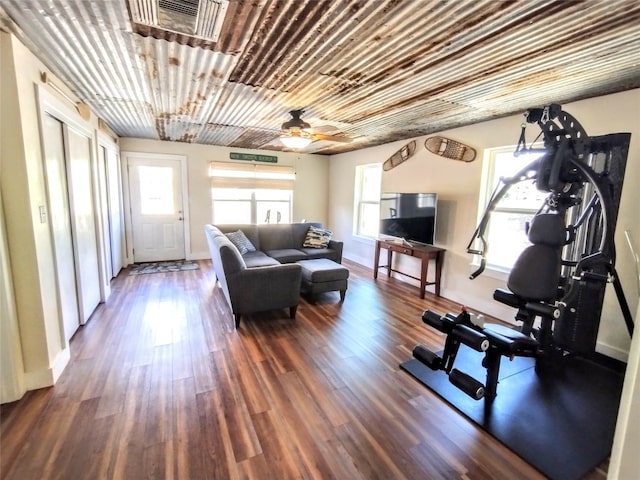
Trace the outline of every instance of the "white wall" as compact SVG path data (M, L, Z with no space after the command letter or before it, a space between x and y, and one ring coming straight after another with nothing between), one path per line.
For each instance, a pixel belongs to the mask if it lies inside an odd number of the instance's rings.
M514 314L514 310L491 300L494 289L504 286L504 277L486 273L472 281L467 277L474 268L470 264L472 258L465 250L477 224L479 196L484 149L517 144L523 118L521 114L441 132L443 136L458 140L477 149L478 155L474 162L466 163L446 159L432 154L424 149L425 136L417 139L418 149L415 155L404 163L383 174L382 189L389 191L410 191L438 192L439 200L435 244L446 249L441 290L441 295L476 310L510 321ZM616 234L618 253L617 267L631 310L635 311L638 300L633 260L624 238L624 231L629 230L635 239L640 243L640 224L637 206L640 202L640 123L637 115L640 110L640 89L563 105L563 109L576 117L590 136L620 132L632 132L632 136ZM374 245L372 240L357 238L353 235L353 196L356 166L385 160L407 142L401 141L358 151L332 156L330 163L330 222L337 237L345 241L344 256L367 266L373 266ZM615 296L609 286L605 300L598 344L598 351L625 360L630 342ZM418 276L419 263L410 258L402 258L402 268ZM528 125L527 138L530 142L539 132L537 125ZM413 281L399 276L399 280Z
M0 32L3 37L2 46L2 88L3 104L2 145L2 174L0 178L14 291L27 388L35 388L51 384L56 370L56 361L65 348L61 335L57 301L51 238L48 223L40 223L38 207L46 204L38 122L38 109L34 85L38 80L40 71L46 69L15 37Z
M0 31L0 66L2 81L0 85L2 120L0 127L0 188L6 232L6 243L11 282L1 282L2 297L13 298L18 325L19 345L15 345L15 351L22 351L22 365L15 363L10 373L3 362L2 382L8 374L27 390L48 386L54 383L70 359L70 352L63 334L59 310L52 236L47 211L48 206L41 140L39 92L64 103L71 116L90 131L97 130L98 118L92 115L87 119L80 117L72 103L41 81L41 73L46 72L48 76L70 99L74 96L63 83L48 71L47 67L11 34ZM0 319L4 333L10 315L2 315ZM41 217L41 208L45 215Z
M2 199L0 193L0 285L3 285L0 289L0 403L12 402L22 397L26 390L23 373L24 369L17 316L15 306L13 285L5 231Z
M209 170L210 161L233 162L229 158L229 152L257 153L279 157L276 165L294 166L296 173L293 208L293 221L307 220L320 222L327 226L328 216L328 188L329 156L243 149L130 138L120 138L120 147L122 152L155 153L183 155L187 157L189 217L191 238L186 247L188 259L205 259L210 257L204 233L204 225L212 222ZM124 154L121 160L126 161Z

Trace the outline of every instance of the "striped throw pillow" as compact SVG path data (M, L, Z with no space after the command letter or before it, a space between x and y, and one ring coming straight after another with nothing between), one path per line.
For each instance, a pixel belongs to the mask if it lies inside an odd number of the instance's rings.
M329 230L319 228L312 226L310 226L305 238L303 245L303 247L312 248L325 248L327 247L332 236L332 232Z
M237 231L224 234L229 238L229 239L238 249L241 255L243 255L249 252L252 252L256 250L254 246L251 242L246 236L242 230L237 230Z

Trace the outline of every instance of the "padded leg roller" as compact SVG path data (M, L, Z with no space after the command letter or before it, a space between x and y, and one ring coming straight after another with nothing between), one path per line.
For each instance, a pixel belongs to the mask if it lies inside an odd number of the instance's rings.
M442 358L433 352L422 345L418 344L413 350L413 356L422 363L428 367L433 370L440 370L442 363Z
M472 377L454 368L449 375L449 379L451 383L475 400L479 400L484 397L485 392L484 385Z
M445 332L445 321L441 315L435 312L429 310L425 310L422 315L422 319L424 323L442 332Z
M488 349L490 344L488 338L480 332L464 325L457 325L451 334L462 343L470 347L479 352L484 352Z

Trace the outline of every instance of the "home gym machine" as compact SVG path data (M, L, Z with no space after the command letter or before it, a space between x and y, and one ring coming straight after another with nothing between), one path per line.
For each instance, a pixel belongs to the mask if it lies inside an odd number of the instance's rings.
M516 328L495 324L478 324L464 308L457 314L449 313L442 315L430 310L423 312L422 320L431 327L446 334L445 347L440 355L419 344L413 349L413 357L433 370L444 370L452 384L474 399L490 402L496 397L501 357L534 357L536 372L553 372L567 355L588 356L594 354L606 284L612 282L629 334L633 334L633 320L616 271L614 235L631 133L623 133L589 137L577 120L556 104L527 111L515 154L538 152L542 154L511 178L503 178L495 190L467 248L468 253L481 257L480 267L469 278L474 279L483 272L488 245L484 235L495 207L513 185L525 181L534 182L537 189L549 194L526 228L530 244L518 257L508 277L507 289L497 289L492 296L495 300L516 309ZM485 383L453 367L460 345L465 345L484 354L482 365L486 370ZM525 135L526 123L538 123L544 143L544 149L527 148Z

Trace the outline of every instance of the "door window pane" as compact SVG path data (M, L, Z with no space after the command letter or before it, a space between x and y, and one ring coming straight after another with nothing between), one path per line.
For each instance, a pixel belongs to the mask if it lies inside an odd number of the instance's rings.
M170 215L175 213L173 185L173 168L149 166L139 166L139 178L145 180L139 182L140 198L141 215Z

